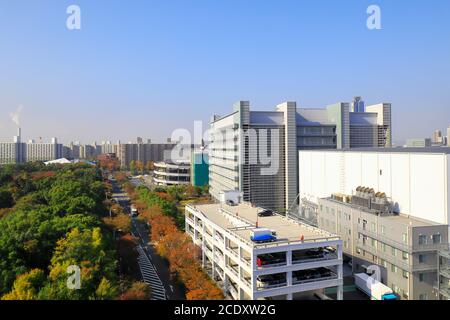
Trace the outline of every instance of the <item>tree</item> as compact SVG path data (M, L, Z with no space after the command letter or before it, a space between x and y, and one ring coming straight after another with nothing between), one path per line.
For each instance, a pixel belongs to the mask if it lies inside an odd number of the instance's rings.
M136 175L137 173L137 168L136 163L133 159L130 163L129 168L130 166L130 170L132 175Z
M133 282L129 289L124 293L120 296L120 300L149 300L150 298L150 289L149 285L143 282Z
M138 262L138 253L136 249L138 242L137 238L136 238L130 234L122 236L119 239L117 246L118 255L120 256L120 273L125 274L135 275L140 273Z
M43 271L39 269L33 269L33 270L18 276L13 285L13 289L2 297L2 300L34 300L38 298L38 293L40 289L43 285L45 280L45 275Z
M147 172L155 171L154 170L154 162L152 161L148 161L146 164L146 168Z
M111 217L107 217L103 218L104 223L112 229L115 230L120 230L124 233L127 233L131 231L131 218L127 215L123 214L119 214Z
M66 237L58 241L54 254L51 260L50 271L47 284L44 288L41 293L45 299L68 300L72 300L101 299L110 298L115 291L116 273L115 275L116 262L114 258L114 252L110 250L106 241L101 232L100 228L89 229L82 231L76 228L69 232ZM74 291L66 287L67 275L66 270L73 265L79 266L81 270L81 281L82 285L80 289Z
M145 167L142 161L136 161L135 163L136 169L139 173L144 174L144 169Z
M0 209L4 208L8 208L12 207L13 203L13 200L12 193L6 190L0 190Z
M190 185L189 184L186 188L186 196L189 198L193 198L198 195L196 188L194 186Z

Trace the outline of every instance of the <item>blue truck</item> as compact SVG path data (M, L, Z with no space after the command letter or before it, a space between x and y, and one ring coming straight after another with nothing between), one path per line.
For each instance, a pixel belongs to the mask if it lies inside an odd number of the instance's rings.
M252 236L250 237L251 241L255 242L256 243L264 243L273 242L277 240L276 234L271 230L270 229L262 228L256 228L252 230Z

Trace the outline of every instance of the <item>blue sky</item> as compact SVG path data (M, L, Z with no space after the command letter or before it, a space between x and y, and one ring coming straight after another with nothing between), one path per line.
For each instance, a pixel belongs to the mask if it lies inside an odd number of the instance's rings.
M21 116L24 137L30 138L58 136L63 141L135 140L136 135L162 142L176 128L193 129L193 120L203 120L207 127L211 114L227 114L236 100L250 100L254 109L271 109L278 103L289 100L297 101L299 106L313 108L340 101L350 101L354 95L362 95L367 103L389 102L393 103L394 141L402 141L408 137L430 136L435 128L444 129L450 125L450 2L446 0L388 0L319 0L315 1L285 0L178 0L116 1L54 0L40 1L2 0L0 6L0 140L10 139L15 129L8 115L20 105L24 106ZM366 9L372 3L381 7L383 29L370 31L366 27ZM66 27L66 8L72 4L80 5L82 30L70 32Z

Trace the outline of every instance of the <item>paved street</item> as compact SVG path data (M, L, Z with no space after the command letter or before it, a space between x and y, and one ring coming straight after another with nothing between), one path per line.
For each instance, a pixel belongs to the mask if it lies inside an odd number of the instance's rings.
M138 240L139 244L137 250L139 255L138 260L143 281L149 284L151 288L153 300L163 300L167 299L174 300L181 300L185 299L184 289L181 285L172 280L169 269L169 265L163 258L158 255L150 241L148 233L149 232L147 223L136 218L132 218L132 233ZM123 192L116 181L111 181L113 186L113 194L112 196L118 204L122 206L127 213L130 213L130 201L126 193Z

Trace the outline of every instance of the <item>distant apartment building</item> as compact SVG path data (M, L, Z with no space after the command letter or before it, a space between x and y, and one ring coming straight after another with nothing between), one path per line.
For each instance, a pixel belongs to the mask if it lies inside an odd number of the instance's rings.
M387 103L365 106L359 97L354 102L333 104L323 109L298 109L295 102L288 102L278 105L274 111L251 111L249 101L241 101L235 104L232 113L224 117L214 116L211 125L211 134L209 147L210 155L210 192L214 198L218 199L220 192L226 190L238 190L243 192L244 200L264 207L282 212L287 210L296 200L298 193L297 166L297 150L354 148L361 147L391 147L391 105ZM350 111L351 106L355 112Z
M20 163L25 162L26 148L26 144L21 142L21 131L19 127L17 135L18 136L14 136L12 142L0 142L0 165Z
M117 154L120 143L120 141L116 144L110 142L112 141L103 141L101 144L101 154Z
M450 148L437 147L433 148L409 148L299 151L299 170L300 208L298 218L337 234L342 237L345 254L352 256L354 272L359 272L370 264L378 265L382 270L383 282L404 299L438 299L440 295L436 285L438 276L438 251L449 247L448 239L450 214L449 196L450 176Z
M119 144L117 147L117 155L123 167L128 167L132 161L139 161L146 165L150 161L155 162L159 162L165 160L164 156L167 152L172 150L177 144L172 142L164 143L151 143L151 140L146 143L133 143Z
M435 285L438 272L438 251L448 246L448 225L439 224L405 215L393 213L393 206L384 193L363 187L358 187L352 195L333 194L328 197L319 199L318 227L329 232L339 235L343 242L343 253L352 258L353 273L358 273L370 271L368 266L377 265L380 271L380 280L389 287L402 299L420 300L439 299L439 294Z
M223 204L186 205L185 228L186 232L201 249L202 259L202 266L209 276L216 281L226 295L235 300L258 300L262 299L291 300L301 299L307 297L311 299L315 293L323 293L325 289L335 290L338 301L343 298L342 241L335 235L277 214L263 217L257 215L264 210L247 203L241 203L234 206ZM269 243L259 243L251 240L251 235L263 230L276 234L276 240Z
M430 138L421 138L417 139L408 139L406 143L406 147L430 147L432 146L432 142Z
M41 142L37 143L32 140L27 143L26 148L26 162L43 161L48 161L57 159L62 158L63 154L63 146L57 142L57 138L52 138L50 143L43 143Z

